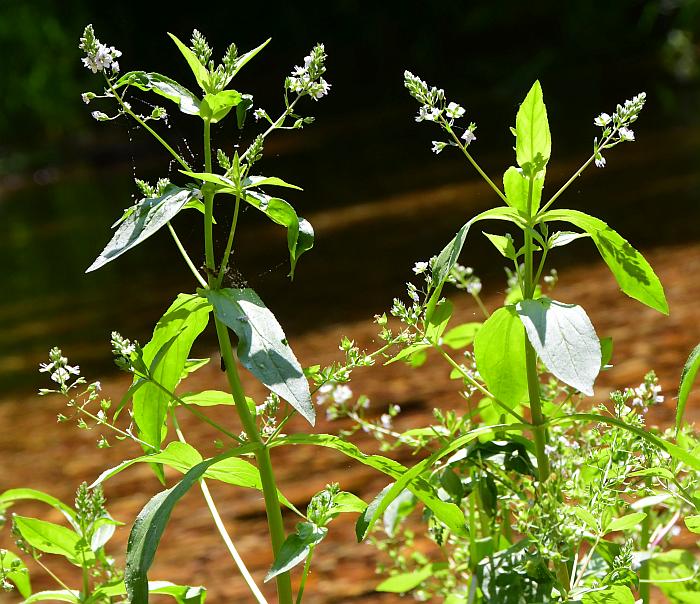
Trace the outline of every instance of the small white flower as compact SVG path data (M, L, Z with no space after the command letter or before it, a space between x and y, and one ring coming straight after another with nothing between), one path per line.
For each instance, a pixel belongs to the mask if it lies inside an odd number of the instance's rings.
M471 129L467 129L463 134L461 137L465 142L467 146L476 139L476 137L474 133Z
M453 119L457 119L463 116L465 112L464 108L454 102L450 102L447 107L446 112L447 116Z
M606 113L601 113L596 119L595 117L594 124L601 127L602 127L606 126L611 120L612 119L610 115Z
M441 110L437 108L431 108L426 114L425 119L429 121L436 121L439 116L440 116Z
M439 154L447 145L447 143L439 141L432 141L432 150L435 154Z
M40 363L39 373L40 372L49 372L53 370L55 363L51 362L52 363Z
M429 106L425 105L424 105L419 108L418 114L415 119L416 122L420 122L425 120L428 119L429 110L430 110Z
M335 403L340 404L346 402L352 398L353 394L351 389L346 385L337 385L333 391L332 396Z
M415 274L422 274L422 273L426 272L429 267L429 263L427 262L416 262L413 268L414 275Z
M91 113L91 114L94 119L98 121L105 121L109 120L109 116L108 116L104 113L100 111L95 111Z
M382 414L380 418L380 422L381 424L384 429L391 429L392 425L392 417L388 414Z
M323 78L319 78L319 82L310 93L313 99L317 100L327 95L330 89L331 85Z
M619 128L619 133L621 140L628 141L634 141L635 137L634 133L631 129L624 127Z
M81 97L83 101L85 104L89 104L90 100L91 100L91 96L89 96L93 93L82 93Z
M601 168L605 167L606 163L605 159L602 155L598 154L597 154L595 158L595 163L596 167Z
M471 295L477 295L481 292L482 284L480 280L475 280L467 284L466 289L467 293Z
M266 114L265 110L261 108L259 108L255 110L253 115L256 120L256 121L262 118L265 118Z

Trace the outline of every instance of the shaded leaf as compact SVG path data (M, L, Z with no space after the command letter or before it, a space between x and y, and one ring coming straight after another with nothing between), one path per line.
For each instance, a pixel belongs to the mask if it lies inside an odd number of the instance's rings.
M410 572L396 574L381 582L375 589L375 591L382 592L399 593L403 594L413 590L433 575L436 571L446 569L447 563L431 563L418 570Z
M226 90L213 94L206 94L201 102L200 114L203 118L208 120L212 123L216 123L223 119L228 114L232 108L236 107L243 99L242 95L238 92L234 90Z
M516 117L516 157L518 165L527 173L535 174L545 166L551 155L551 140L545 104L540 83L536 81L521 104Z
M119 88L123 86L133 86L144 91L152 91L176 103L183 113L193 115L200 115L200 100L189 90L175 81L167 77L157 73L138 71L133 71L125 74L115 83L115 88Z
M478 322L470 322L454 327L445 333L442 340L443 343L453 349L458 350L464 348L472 343L478 331L484 323Z
M282 545L278 553L272 566L264 578L266 583L278 575L289 571L290 569L306 560L312 548L319 543L327 534L329 530L325 527L320 527L310 522L298 523L296 532L288 536Z
M637 526L648 514L641 512L635 512L613 520L608 524L604 531L606 533L626 530Z
M95 261L88 268L85 272L90 272L98 269L141 243L163 227L183 209L186 204L198 195L200 191L168 185L163 195L157 198L145 198L139 201L134 209L119 225L111 240Z
M213 92L211 88L209 74L207 68L201 64L194 52L184 44L174 35L168 32L168 34L175 43L187 62L194 75L197 82L202 89L207 92Z
M200 290L200 294L208 299L214 307L217 318L235 332L239 339L238 348L238 357L245 368L270 390L285 400L313 425L315 421L315 411L311 399L308 383L279 323L255 292L249 288L239 289Z
M689 356L684 365L681 375L678 393L678 399L676 411L676 434L680 429L682 424L684 411L687 403L688 398L693 387L700 365L700 343L694 349Z
M533 184L532 201L529 215L528 213L528 202L530 179L524 174L522 169L511 166L504 174L503 178L504 190L507 199L508 205L517 210L522 216L527 217L536 213L540 206L544 183L544 171L539 172L533 179Z
M64 526L38 519L15 515L13 519L14 524L26 542L36 549L42 552L61 555L75 565L81 566L83 558L87 561L94 560L94 554L86 545L78 533Z

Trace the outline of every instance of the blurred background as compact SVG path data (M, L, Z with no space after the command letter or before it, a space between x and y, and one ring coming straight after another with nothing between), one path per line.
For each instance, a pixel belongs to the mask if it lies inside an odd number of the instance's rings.
M52 420L62 404L32 394L47 385L36 370L55 344L92 379L106 377L118 401L126 382L115 380L109 345L110 330L146 343L156 321L176 294L196 287L165 230L95 273L83 274L111 236L110 226L135 199L134 177L184 182L156 142L124 119L98 124L89 115L94 109L111 113L112 105L82 104L80 92L100 90L100 78L82 67L78 41L86 23L93 23L98 39L121 50L121 72L137 69L164 73L195 91L192 75L166 32L188 40L195 26L207 36L217 59L231 40L244 52L272 36L268 46L231 84L276 117L282 109L282 80L317 41L325 42L330 95L316 103L307 99L299 111L318 120L301 131L280 132L269 138L259 170L303 186L286 197L316 228L316 248L301 258L294 283L289 282L285 232L254 211L244 212L233 264L239 279L257 290L282 323L303 364L324 362L336 355L341 332L371 346L371 317L386 310L412 277L411 266L434 255L473 214L496 203L492 192L453 149L436 156L429 149L441 132L432 124L414 122L418 107L402 86L404 68L446 91L478 126L471 152L496 183L514 158L510 131L518 105L536 78L542 82L554 144L544 194L551 194L591 155L595 116L643 90L649 100L634 129L638 141L608 151L605 169L590 168L561 199L561 205L585 210L604 219L646 254L667 288L672 319L657 316L621 295L592 247L583 243L564 248L554 261L561 274L559 299L581 303L601 334L616 337L615 370L602 377L603 388L635 385L649 368L656 368L671 399L684 357L700 337L697 302L700 291L700 0L473 1L411 2L266 2L194 4L178 12L172 3L0 0L0 253L3 281L0 305L0 448L5 466L0 489L27 483L68 498L80 480L93 478L108 462L94 453L95 434L76 436L74 427L56 427ZM405 421L428 421L435 398L445 394L444 371L422 380L393 364L391 370L359 385L380 407L394 401L416 414ZM350 601L350 592L365 603L373 585L371 550L354 547L349 524L346 539L335 542L335 557L317 573L333 577L327 594L316 583L310 602ZM188 548L201 581L217 587L206 519L185 508L180 538L158 557L170 580L191 580L191 566L181 566L178 551ZM500 304L505 282L498 254L475 232L461 259L483 278L487 305ZM264 574L268 552L258 537L264 521L258 499L243 494L243 503L226 510L225 519L246 523L241 550L254 553L253 569ZM200 121L168 105L169 127L155 126L192 163L202 162ZM324 464L316 452L291 459L282 472L286 495L300 506L326 479L321 471L312 481L308 470ZM115 482L109 494L116 502L115 517L128 521L157 485L145 468L141 483ZM244 149L264 126L250 119L242 133L228 122L214 128L214 144L230 152L236 144ZM197 264L202 262L200 215L186 212L173 222ZM371 497L383 484L334 460L344 477L343 487ZM135 108L150 114L150 103L168 103L145 95L130 98ZM215 367L201 371L201 388L222 382ZM338 577L332 567L348 546L345 575ZM194 356L210 355L216 343L204 338ZM227 594L245 602L245 588L234 583ZM54 484L57 459L66 484ZM465 321L475 310L466 304L458 308ZM231 210L222 198L216 210L223 216ZM673 417L671 405L660 419Z

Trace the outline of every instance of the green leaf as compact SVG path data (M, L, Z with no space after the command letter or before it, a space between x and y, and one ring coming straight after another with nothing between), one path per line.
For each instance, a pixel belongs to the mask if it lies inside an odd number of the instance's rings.
M612 337L604 337L600 339L601 357L601 369L609 367L613 352L613 341Z
M196 587L179 585L166 581L148 581L148 594L159 594L171 596L176 602L176 604L204 604L206 597L206 589L200 585ZM94 596L108 597L112 598L127 594L126 587L123 580L113 585L102 586L94 592Z
M668 315L668 306L662 285L651 267L641 254L616 232L601 220L575 210L549 210L542 216L541 221L562 221L571 223L587 232L592 238L600 254L612 272L618 284L624 293L650 307Z
M600 530L598 521L594 515L588 510L580 506L575 506L577 507L573 507L571 511L581 520L597 535Z
M628 587L617 585L612 585L600 590L594 591L590 591L583 595L581 600L582 604L635 604L635 600L634 596Z
M191 49L186 46L174 35L168 32L168 34L173 40L186 60L192 71L199 86L206 92L214 92L211 88L209 73L206 67L202 65L197 57Z
M0 511L4 512L10 508L15 502L27 500L38 501L46 504L61 512L73 526L77 526L77 522L74 510L58 499L44 492L28 488L17 488L8 490L0 494Z
M451 317L453 310L453 305L449 300L445 300L439 303L427 322L426 327L425 336L431 343L438 344L441 337Z
M274 222L287 228L287 238L290 257L290 277L293 277L296 265L300 256L313 247L314 239L314 230L310 223L297 215L293 207L285 200L248 189L242 197L245 201L265 214Z
M253 99L252 95L248 94L243 94L242 101L237 105L236 109L237 125L239 129L243 128L247 114L249 110L253 105Z
M206 94L201 102L200 114L203 118L208 120L212 123L216 123L223 119L228 114L232 108L236 107L242 100L242 95L238 92L234 90L226 90L213 94Z
M187 393L179 397L182 401L190 405L202 406L205 407L221 405L226 405L230 406L235 404L232 394L225 392L214 390L208 390L197 393ZM255 407L255 403L252 398L246 397L249 406Z
M413 344L403 349L393 357L384 363L384 365L388 365L398 361L404 361L416 367L414 363L416 357L421 353L425 353L426 350L432 347L430 344L420 343L422 344Z
M24 561L12 552L7 550L0 550L0 569L2 574L14 584L20 594L25 598L29 597L32 593L29 573Z
M81 566L84 558L86 562L94 560L94 554L87 546L78 533L66 527L54 523L32 518L15 515L13 521L23 538L33 547L42 552L61 555L77 566Z
M327 534L329 530L325 527L321 527L309 522L298 523L296 532L288 536L282 545L278 553L272 566L265 577L264 581L267 582L278 575L288 571L305 560L313 547L319 543Z
M545 166L551 156L551 139L546 110L541 87L539 81L536 81L518 110L516 118L516 157L518 165L523 169L525 173L536 174Z
M593 385L601 367L601 350L600 343L590 320L582 307L563 303L545 297L535 300L523 300L516 305L516 310L524 326L529 340L537 354L551 373L566 384L589 396L593 396Z
M445 333L442 340L444 344L455 350L462 349L469 345L473 342L476 335L483 323L479 322L470 322L454 327Z
M242 68L264 48L271 40L271 38L269 38L257 47L238 57L236 59L234 62L234 68L231 77L235 76Z
M689 531L696 534L700 533L700 515L689 516L685 517L684 521L686 526Z
M367 504L360 498L352 493L344 491L341 491L334 497L332 511L334 513L363 513L367 506Z
M267 177L257 175L259 176L250 176L244 179L241 184L242 184L243 188L259 187L269 185L284 187L299 190L303 190L302 188L287 182L277 177Z
M183 113L191 115L199 115L201 101L190 91L175 81L167 77L157 73L138 71L133 71L125 74L119 79L115 85L117 89L124 86L133 86L144 91L152 91L176 103Z
M614 519L608 524L604 531L606 533L617 531L623 531L638 526L643 519L648 515L642 512L636 512L624 516L620 518Z
M333 449L365 465L373 468L395 479L400 480L405 483L402 488L407 488L431 510L435 516L448 526L455 534L466 535L464 516L460 509L453 504L441 501L435 492L434 488L420 475L406 477L409 470L401 464L383 456L364 454L354 445L336 436L325 434L296 434L277 439L271 445L278 446L290 444L304 444L324 447ZM366 534L367 530L362 530L362 535ZM383 513L379 511L377 518Z
M105 248L98 257L85 272L90 272L98 269L141 243L163 227L182 210L187 203L198 195L200 191L168 185L163 195L157 198L145 198L139 201L134 209L118 227L112 238Z
M372 502L365 512L358 520L356 524L356 533L359 542L365 538L376 522L384 513L393 500L397 497L408 487L418 498L425 502L423 498L416 488L418 479L432 468L436 462L480 436L493 433L493 427L485 426L471 431L452 441L429 457L416 464L399 476L391 487L381 494L381 500ZM426 503L427 507L455 533L463 536L467 535L466 526L466 521L460 508L450 503L449 506L437 511L434 507ZM438 512L447 512L448 523Z
M231 189L226 191L232 194L236 195L235 184L232 180L225 176L218 174L206 172L194 172L186 170L178 170L184 175L206 182L218 185L221 187Z
M686 361L681 374L680 383L678 393L678 399L676 413L676 434L680 430L687 401L695 381L700 365L700 343L693 350Z
M403 594L413 590L434 574L438 570L442 570L447 567L446 563L434 563L429 564L418 570L394 575L383 581L375 588L375 591L382 592L398 593Z
M525 370L525 329L514 307L508 306L496 310L486 321L476 335L474 341L474 353L478 371L492 394L501 401L511 407L518 405L527 397L527 380Z
M35 593L31 595L22 602L22 604L31 604L35 602L40 602L44 601L77 603L81 602L80 596L80 592L76 590L49 590Z
M548 245L550 249L558 247L563 247L580 238L589 237L589 233L582 233L567 231L557 231L549 238Z
M675 476L673 472L666 468L660 467L654 467L652 468L648 468L629 473L630 477L646 476L650 476L662 478L668 480L674 480Z
M238 356L243 366L247 369L270 390L285 400L313 425L315 421L315 411L311 398L308 384L301 367L286 339L284 332L274 316L251 288L238 289L200 290L200 294L208 299L214 307L217 318L235 332L239 338Z
M197 464L189 470L178 484L171 488L157 494L146 504L136 518L129 537L126 556L126 564L124 576L124 581L130 602L144 603L148 601L149 586L147 576L148 571L152 563L162 535L175 505L212 465L237 453L236 449Z
M134 420L139 429L140 438L158 450L165 436L167 413L171 398L168 392L172 393L179 382L193 343L207 325L211 308L209 304L199 296L192 294L180 294L157 323L150 341L143 349L143 359L148 366L165 344L174 339L151 375L152 379L164 388L148 381L133 394L133 408Z
M504 174L503 179L504 189L508 205L517 210L521 216L527 217L536 214L540 206L545 177L544 170L537 173L533 179L532 206L528 214L528 202L530 179L524 174L522 169L511 166Z
M505 257L512 260L516 260L516 251L514 247L512 237L491 234L484 232L483 233L500 253Z
M692 599L675 599L679 593L688 592L690 587L694 585L697 575L697 562L693 553L687 550L676 549L652 555L649 561L650 579L672 602L692 602Z

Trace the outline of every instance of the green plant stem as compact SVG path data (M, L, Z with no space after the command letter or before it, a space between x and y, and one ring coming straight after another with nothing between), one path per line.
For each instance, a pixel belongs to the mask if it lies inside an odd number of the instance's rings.
M263 140L272 132L276 129L281 126L281 125L289 114L292 113L294 107L301 97L303 95L298 95L289 105L285 110L268 128L261 136ZM248 153L247 149L240 157L241 162L245 159Z
M478 293L473 293L472 296L476 302L482 312L487 320L491 315L491 314L486 307L481 299L481 298Z
M499 400L489 391L470 375L457 363L453 360L451 356L444 351L439 345L433 343L433 346L453 368L460 372L463 377L478 390L483 394L492 400L505 411L523 424L529 424L526 420L516 412L501 401Z
M167 225L174 241L183 258L190 269L195 278L202 287L207 287L207 283L197 270L187 252L182 244L170 222L168 222Z
M33 556L33 560L59 585L64 589L69 592L74 591L64 582L52 571L44 564L41 561L37 555Z
M213 201L214 195L213 191L209 185L205 183L203 187L205 212L204 225L205 261L207 271L210 275L208 281L211 288L212 282L211 276L215 270L215 265L213 241ZM209 120L204 120L204 139L205 173L211 173L212 168L211 151L211 137L210 135L211 125Z
M215 288L220 289L227 268L233 244L238 220L240 205L240 195L236 194L236 198L234 212L226 246L222 259L221 264L216 282Z
M250 441L261 444L261 448L255 453L261 480L273 553L276 557L285 539L285 533L275 479L272 467L269 449L263 442L254 420L249 411L238 373L237 366L227 328L215 317L216 330L220 348L225 365L228 380L237 410L245 431ZM276 579L278 592L278 599L280 604L292 604L293 599L290 576L288 572L277 575Z
M536 457L538 464L538 476L541 485L550 476L550 469L549 460L545 450L546 440L546 420L541 409L540 390L540 386L536 364L536 354L532 346L525 335L527 383L528 381L528 393L530 405L534 440Z
M640 584L639 587L639 594L642 604L650 604L650 585L649 581L650 577L649 563L648 559L642 562L639 571ZM647 551L649 547L651 528L651 516L648 512L641 522L640 549L642 552ZM647 487L650 487L650 482L647 478Z
M310 569L311 562L314 551L314 546L310 546L308 555L306 559L296 600L296 604L301 604L306 582Z
M82 555L83 560L82 569L82 588L81 598L84 602L90 597L89 576L89 570L85 562L85 556L84 551Z
M216 527L233 560L255 599L258 604L267 604L266 599L258 587L237 550L224 524L205 480L203 479L199 481L199 486ZM175 412L172 410L171 415L179 441L186 444L187 442L179 426Z

